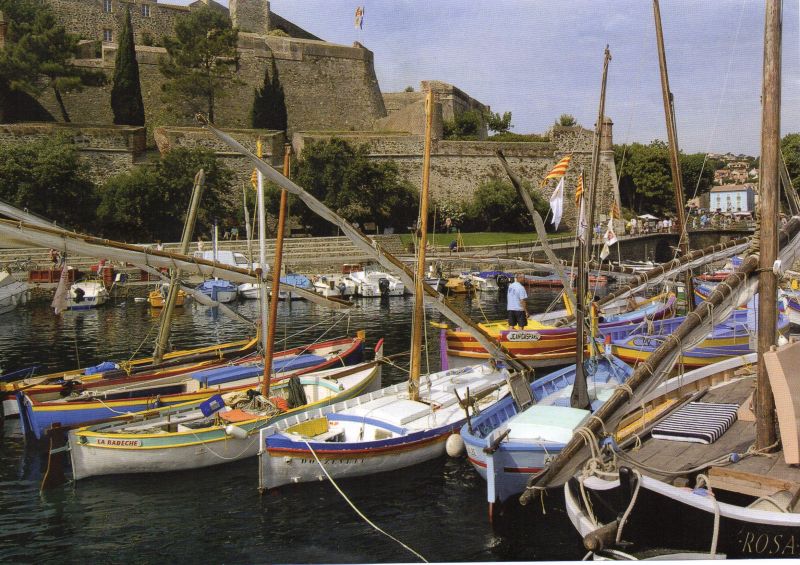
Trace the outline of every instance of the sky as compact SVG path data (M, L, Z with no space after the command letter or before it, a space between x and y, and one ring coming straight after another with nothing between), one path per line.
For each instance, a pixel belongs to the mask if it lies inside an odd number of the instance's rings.
M609 65L605 112L613 121L615 144L667 139L652 4L649 0L371 0L271 0L271 10L326 41L346 45L358 41L374 53L377 78L383 92L398 92L412 85L417 91L421 80L440 80L454 85L499 113L512 112L513 133L544 133L561 114L572 114L583 127L592 128L598 114L604 49L607 44L613 57ZM763 53L764 2L755 0L662 0L660 6L670 87L673 93L679 146L686 153L728 152L760 155L760 99ZM781 134L800 132L800 14L796 0L784 4L782 101ZM355 7L364 6L363 30L354 28ZM190 0L165 0L185 4Z

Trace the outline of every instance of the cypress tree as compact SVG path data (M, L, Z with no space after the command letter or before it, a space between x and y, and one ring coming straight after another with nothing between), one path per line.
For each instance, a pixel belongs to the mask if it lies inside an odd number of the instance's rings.
M265 70L264 82L261 88L256 90L251 115L253 128L262 129L269 129L285 131L287 129L288 121L284 90L279 78L274 58L270 61L272 73L270 78L269 68Z
M111 104L114 116L114 124L142 126L145 122L144 108L141 90L138 65L136 57L130 11L128 8L120 36L117 50L111 95Z

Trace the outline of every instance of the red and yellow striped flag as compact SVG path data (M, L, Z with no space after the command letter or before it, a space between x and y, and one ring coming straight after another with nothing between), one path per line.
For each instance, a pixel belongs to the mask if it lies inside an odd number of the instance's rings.
M621 219L621 215L620 210L618 203L614 200L611 207L610 214L610 218L613 219Z
M257 169L253 169L253 171L251 175L251 181L253 188L257 190L258 186L258 173Z
M582 197L584 190L583 175L582 171L578 178L575 194L575 203L576 207L580 205L580 201Z
M548 180L553 179L558 179L562 178L565 174L569 165L572 155L570 154L560 160L550 171L547 175L542 182L542 187L546 184Z

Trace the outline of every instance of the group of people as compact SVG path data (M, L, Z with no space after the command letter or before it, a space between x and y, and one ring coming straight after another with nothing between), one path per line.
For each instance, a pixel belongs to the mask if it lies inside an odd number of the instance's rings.
M653 233L670 233L676 225L673 219L668 217L663 219L652 220L640 219L635 217L625 223L625 233L634 235L638 234Z

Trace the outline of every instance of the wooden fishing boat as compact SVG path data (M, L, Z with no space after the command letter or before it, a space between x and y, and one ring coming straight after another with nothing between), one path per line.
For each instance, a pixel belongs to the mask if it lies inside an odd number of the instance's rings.
M53 425L72 426L113 417L120 414L139 412L148 409L203 400L213 395L245 390L257 385L264 373L263 360L259 354L251 354L217 366L153 377L146 374L122 379L100 379L84 385L75 385L67 391L34 392L18 393L19 409L24 432L41 439ZM358 337L338 339L294 348L275 354L271 366L271 379L276 382L295 376L330 368L353 365L362 361L365 335L361 331Z
M755 332L753 315L748 316L747 310L736 310L727 320L715 326L705 339L697 346L681 353L678 363L679 367L694 368L710 365L734 356L741 356L752 352L751 345ZM605 334L615 355L626 362L635 365L647 359L686 318L676 317L671 319L654 322L651 327L641 328L621 337L619 332L612 329ZM777 328L780 335L788 336L789 322L787 316L779 315Z
M363 396L281 420L261 430L259 461L259 489L272 489L286 484L355 477L404 468L444 455L448 437L457 432L467 419L465 409L473 414L497 401L501 395L499 388L506 381L503 372L486 364L429 374L421 382L418 401L409 398L408 383L400 383ZM468 408L459 401L470 397L481 398L477 403Z
M525 330L510 330L506 321L492 322L478 325L498 340L502 347L510 351L517 357L531 367L542 367L564 365L574 362L576 351L576 330L574 326L557 327L551 322L544 324L531 317ZM674 310L675 296L662 294L655 297L634 302L636 306L635 310L602 315L598 330L602 333L612 328L627 328L634 330L643 320L656 320L672 316ZM488 354L468 332L448 329L442 331L440 345L443 368L464 366L488 358Z
M256 455L259 446L258 433L264 426L307 410L361 395L380 384L381 362L375 361L350 367L331 369L289 379L273 387L269 400L257 394L235 393L216 395L201 403L194 402L118 417L106 422L69 430L69 450L74 480L99 475L165 472L200 468L244 459Z
M800 468L788 463L782 451L768 457L758 456L748 448L755 442L755 423L748 409L754 389L756 354L752 353L693 371L666 383L665 394L647 402L645 409L662 404L667 398L685 399L673 409L674 419L648 425L649 436L636 451L622 453L620 465L612 474L579 474L564 486L567 512L574 526L591 547L613 547L622 541L626 552L635 553L650 547L668 548L675 551L703 551L709 558L720 553L731 558L800 557L800 548L795 542L800 536L800 509L797 504L800 487ZM793 344L782 350L764 355L780 367L780 357L787 356L791 368L800 363L799 344ZM706 392L702 397L681 395L690 387ZM778 369L785 384L795 381L786 375L797 371ZM796 395L787 388L784 404L797 402ZM679 472L669 460L690 471ZM689 430L686 425L690 417L694 423ZM796 416L791 416L791 425L796 426ZM598 532L603 527L610 535ZM682 419L684 426L673 423ZM785 422L780 422L783 436Z
M626 363L609 355L586 361L587 387L592 410L570 408L570 397L575 379L575 365L559 370L533 382L530 387L536 403L521 412L511 398L506 398L484 410L466 422L460 432L465 444L468 459L480 476L487 481L487 498L492 519L496 504L501 504L525 489L529 476L545 467L569 440L574 432L610 395L614 388L626 381L633 371Z
M154 363L152 357L117 362L106 361L94 366L34 376L35 372L26 370L18 379L9 374L7 379L0 379L0 398L2 398L6 416L19 414L16 393L22 391L33 393L54 393L59 394L66 391L66 387L78 388L104 382L111 382L131 376L146 378L166 377L177 373L208 367L254 353L258 339L249 338L244 340L166 353L161 363Z

